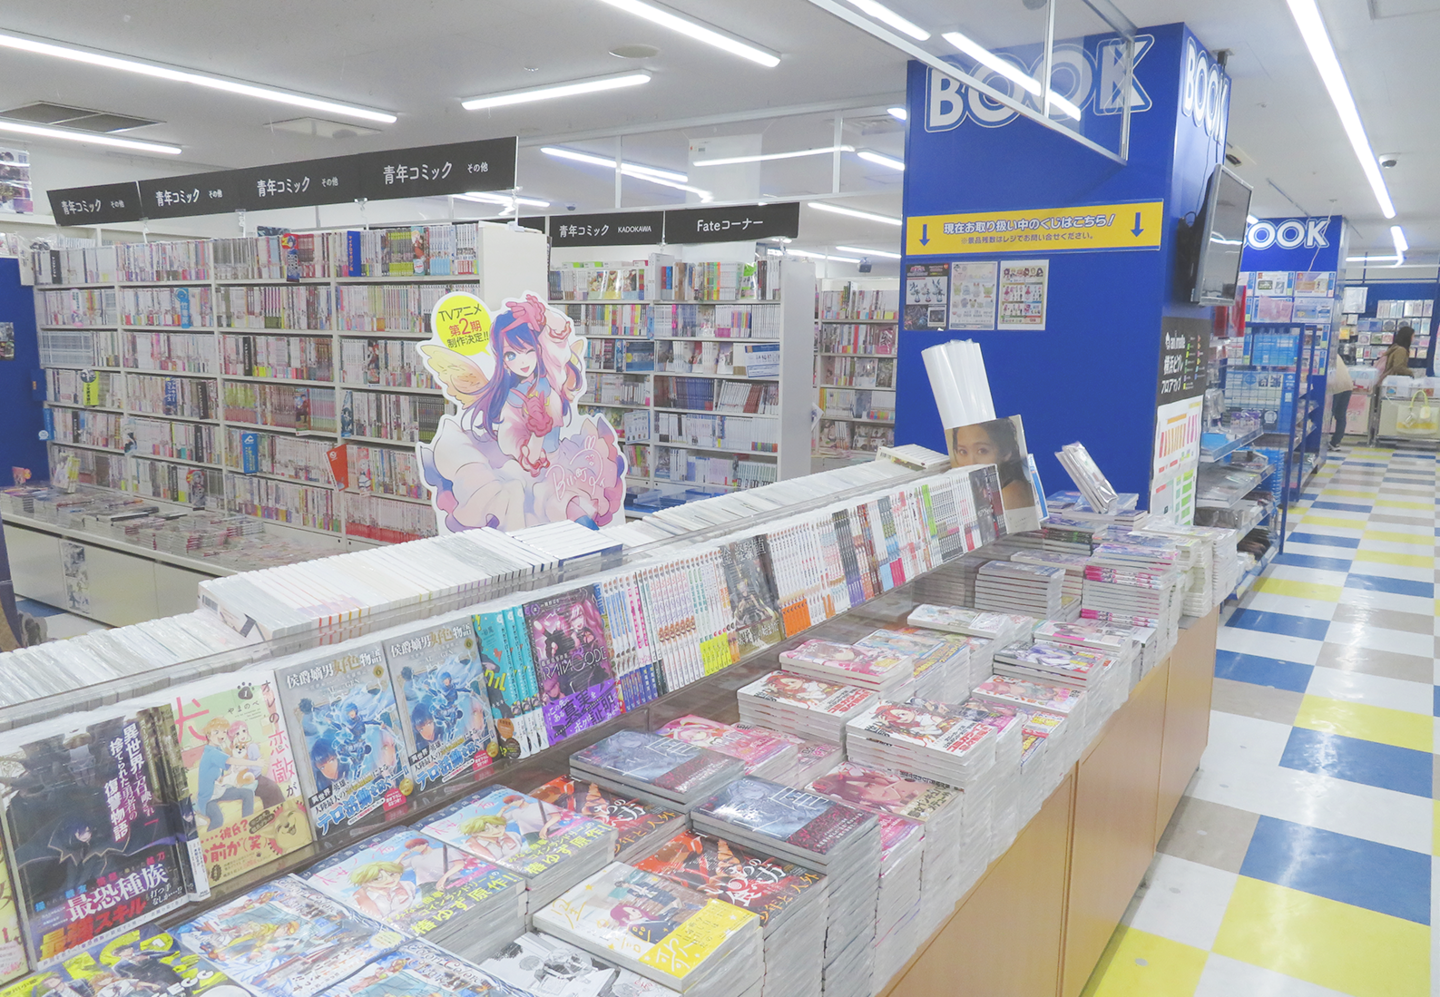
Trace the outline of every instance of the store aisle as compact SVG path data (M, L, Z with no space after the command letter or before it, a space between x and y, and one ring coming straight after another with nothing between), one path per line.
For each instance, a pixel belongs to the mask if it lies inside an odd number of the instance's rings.
M1435 807L1440 775L1435 753L1440 702L1440 622L1437 618L1437 467L1435 454L1360 447L1343 451L1318 475L1292 517L1290 542L1219 636L1209 747L1142 887L1085 991L1086 997L1317 997L1422 997L1430 994L1435 955L1430 924L1440 902L1432 855L1440 853Z

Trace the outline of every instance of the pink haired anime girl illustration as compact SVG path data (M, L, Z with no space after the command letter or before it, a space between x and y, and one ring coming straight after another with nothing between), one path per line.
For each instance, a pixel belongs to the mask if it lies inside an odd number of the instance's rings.
M585 392L584 340L576 337L571 319L530 294L522 301L506 301L506 309L493 317L489 351L469 356L436 342L421 345L426 365L461 412L442 419L432 443L418 446L422 465L443 530L452 532L489 526L509 530L567 519L595 526L608 524L622 507L624 495L624 460L615 431L602 416L577 416L574 403Z

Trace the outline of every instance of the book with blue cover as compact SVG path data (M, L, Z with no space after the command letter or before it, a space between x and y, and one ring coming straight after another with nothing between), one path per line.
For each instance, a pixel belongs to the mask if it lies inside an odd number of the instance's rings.
M851 837L875 823L872 815L805 790L795 789L748 775L731 783L696 807L693 816L696 828L725 838L727 829L742 831L741 840L766 839L822 859Z

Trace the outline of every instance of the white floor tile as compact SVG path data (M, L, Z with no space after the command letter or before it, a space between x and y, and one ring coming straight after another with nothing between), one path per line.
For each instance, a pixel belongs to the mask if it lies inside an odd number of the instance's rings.
M1412 535L1419 541L1423 541L1428 538L1433 538L1433 527L1427 531L1426 525L1422 523L1397 523L1381 521L1374 521L1367 526L1367 531L1374 533L1388 533ZM1378 506L1376 511L1385 514L1388 510Z
M1207 764L1241 764L1275 766L1279 765L1293 728L1287 724L1212 710L1209 741L1202 760L1202 767Z
M1434 657L1435 638L1433 634L1418 634L1347 622L1332 622L1327 633L1327 642L1358 646L1373 650L1390 651L1423 657ZM1427 708L1425 712L1430 713L1431 709Z
M1248 597L1244 604L1244 608L1267 612L1274 612L1321 620L1331 620L1338 603L1307 599L1264 592L1255 592Z
M1287 538L1285 545L1285 553L1349 561L1354 559L1355 549L1351 548L1298 542ZM1279 565L1275 567L1290 567L1283 565Z
M1307 693L1328 698L1377 706L1429 716L1433 716L1434 686L1392 678L1330 668L1318 667L1313 670Z
M1387 564L1379 562L1355 560L1350 574L1369 575L1402 580L1434 583L1435 579L1435 567L1424 567Z
M1365 608L1386 609L1428 616L1433 616L1436 611L1436 599L1419 596L1396 595L1391 593L1347 587L1343 595L1343 602L1348 605Z
M1292 514L1288 521L1291 529L1309 533L1358 539L1363 533L1363 522L1354 527L1340 527L1323 524L1302 521L1302 517L1297 517ZM1321 511L1317 510L1315 515L1319 515Z
M1311 665L1316 663L1323 645L1322 641L1300 638L1284 635L1227 627L1220 630L1217 640L1218 649L1268 657Z
M1233 762L1233 754L1217 753L1211 762L1208 750L1191 792L1197 798L1280 819L1428 854L1432 851L1433 800L1404 793L1290 769Z
M1211 867L1160 853L1151 867L1149 885L1130 922L1131 927L1208 951L1213 945L1239 876Z
M1193 997L1345 997L1343 993L1216 954L1210 953L1195 992Z
M1272 564L1266 573L1266 577L1273 577L1282 579L1326 585L1343 586L1348 572L1316 569L1282 564ZM1286 552L1291 553L1290 545L1286 544Z
M1403 543L1382 540L1362 539L1357 551L1368 551L1406 555L1417 555L1434 558L1434 542L1433 529L1429 535L1422 533L1417 533L1415 541Z

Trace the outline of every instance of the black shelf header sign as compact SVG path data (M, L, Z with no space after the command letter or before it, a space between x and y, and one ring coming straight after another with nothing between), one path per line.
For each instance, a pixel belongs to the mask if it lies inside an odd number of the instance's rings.
M703 243L749 241L780 237L797 238L799 233L800 202L782 202L740 206L667 210L665 214L665 236L668 243Z
M621 246L626 245L657 244L665 241L665 217L669 212L653 211L649 212L619 212L595 214L553 216L550 224L553 247Z
M78 225L194 216L242 210L265 210L345 203L360 199L379 200L446 195L477 191L506 190L515 187L518 140L512 137L353 155L188 175L49 192L56 221Z
M51 190L47 192L53 215L59 224L81 226L120 222L138 221L142 218L139 187L134 181L85 187Z

